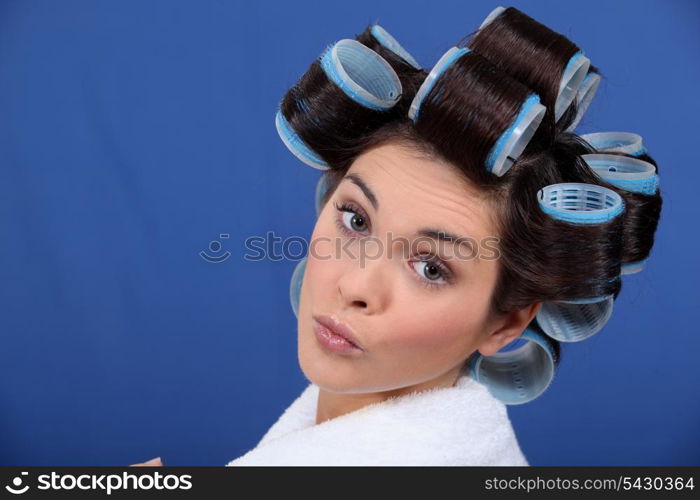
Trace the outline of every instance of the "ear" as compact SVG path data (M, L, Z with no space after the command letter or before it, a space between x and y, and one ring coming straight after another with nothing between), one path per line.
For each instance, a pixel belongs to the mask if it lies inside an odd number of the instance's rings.
M492 355L514 340L519 337L538 312L541 306L542 302L536 302L522 309L513 311L497 321L495 330L490 333L486 337L476 349L484 356L488 356Z

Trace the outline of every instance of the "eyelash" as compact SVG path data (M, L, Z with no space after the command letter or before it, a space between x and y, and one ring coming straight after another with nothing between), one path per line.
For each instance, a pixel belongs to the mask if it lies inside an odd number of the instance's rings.
M369 220L362 209L350 202L340 204L333 202L334 206L341 215L335 218L336 225L342 233L349 237L354 237L357 232L350 229L344 224L342 214L346 212L361 216L366 222ZM416 278L421 284L430 289L436 289L444 286L452 282L450 270L438 259L433 258L426 260L419 259L419 262L425 262L429 264L434 265L438 268L442 276L443 282L437 282L437 280L431 280L421 277Z

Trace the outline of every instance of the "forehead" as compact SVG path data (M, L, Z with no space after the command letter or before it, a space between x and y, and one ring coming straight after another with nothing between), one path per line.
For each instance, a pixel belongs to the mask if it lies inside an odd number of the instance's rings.
M461 236L477 238L494 235L493 214L483 195L452 166L439 160L426 158L410 147L392 143L373 148L357 158L346 174L357 174L377 196L378 212L382 220L386 217L399 218L403 221L408 221L412 227L425 226L439 227L449 232L456 232ZM360 188L346 178L342 183L360 192Z

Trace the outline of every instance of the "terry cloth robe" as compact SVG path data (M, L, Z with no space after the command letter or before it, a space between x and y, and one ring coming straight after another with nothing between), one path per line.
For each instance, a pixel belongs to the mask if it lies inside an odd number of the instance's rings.
M504 404L492 396L484 385L463 374L454 386L447 388L436 388L393 397L317 424L315 422L319 390L315 384L310 384L269 429L255 447L243 455L229 462L226 466L312 466L413 465L436 466L525 466L529 465L519 446Z

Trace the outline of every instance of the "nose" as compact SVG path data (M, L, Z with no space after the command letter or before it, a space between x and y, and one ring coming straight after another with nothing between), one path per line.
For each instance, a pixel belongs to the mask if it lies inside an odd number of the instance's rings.
M386 306L389 283L386 269L389 264L385 259L378 259L352 262L338 281L338 292L341 302L346 309L353 309L366 314L375 314Z

